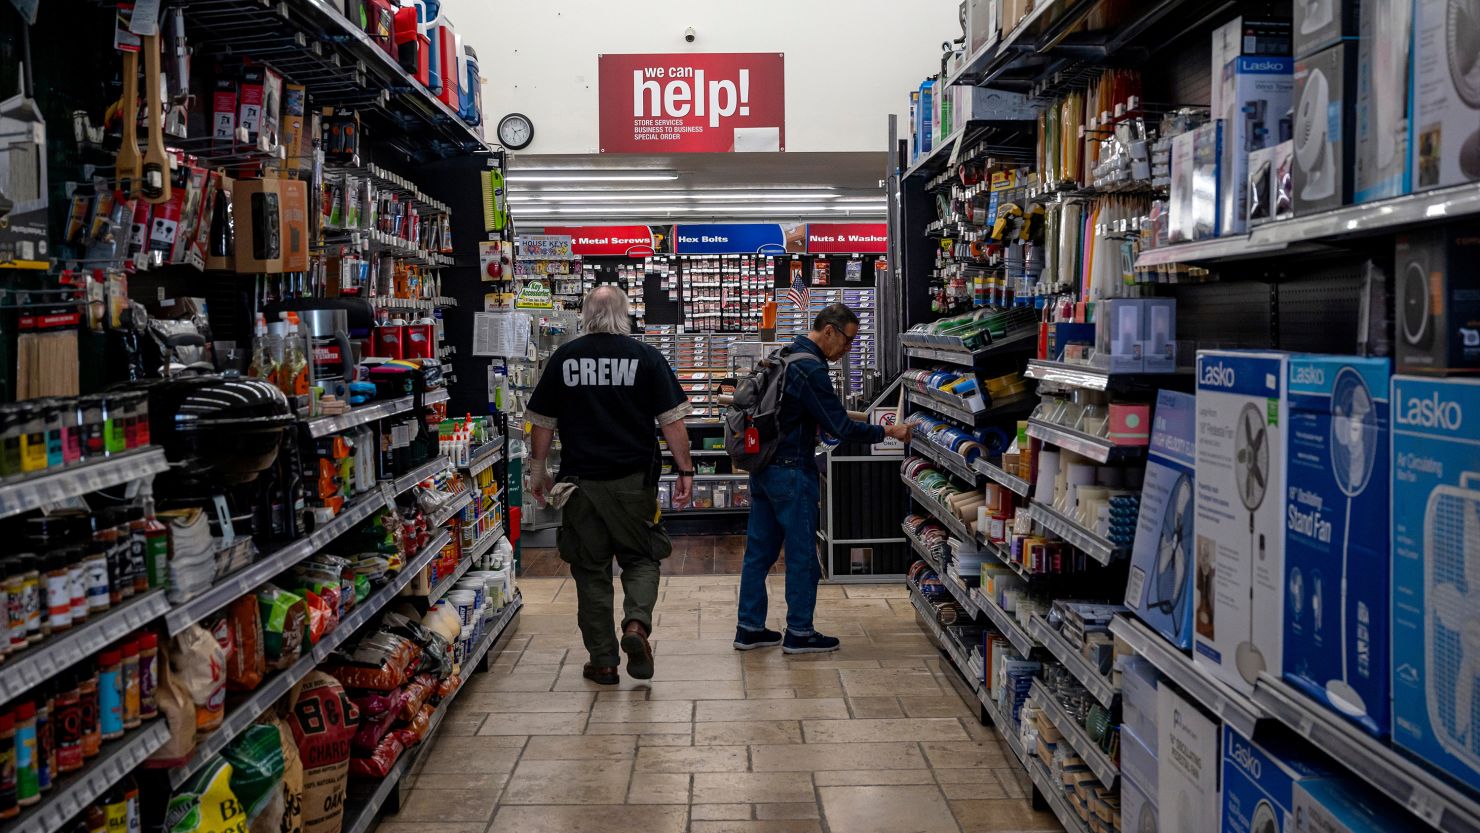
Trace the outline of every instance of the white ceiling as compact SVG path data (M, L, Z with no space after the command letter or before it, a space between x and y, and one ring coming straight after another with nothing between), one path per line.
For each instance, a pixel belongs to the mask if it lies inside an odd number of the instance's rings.
M510 155L508 182L511 206L515 218L525 229L542 225L663 224L678 222L863 221L882 221L886 214L882 181L886 175L887 154L867 152L828 153L736 153L652 155Z

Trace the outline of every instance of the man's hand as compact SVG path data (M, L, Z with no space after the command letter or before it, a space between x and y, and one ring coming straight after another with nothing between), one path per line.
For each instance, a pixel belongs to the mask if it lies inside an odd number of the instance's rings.
M526 487L535 499L538 505L542 507L546 506L549 493L554 486L553 479L546 469L546 461L542 459L535 459L531 458L526 480Z
M910 427L902 423L897 423L885 427L884 430L887 436L896 440L907 443L911 441L912 435Z
M672 500L673 506L679 510L685 507L691 502L693 480L692 476L679 476L676 480L673 491Z

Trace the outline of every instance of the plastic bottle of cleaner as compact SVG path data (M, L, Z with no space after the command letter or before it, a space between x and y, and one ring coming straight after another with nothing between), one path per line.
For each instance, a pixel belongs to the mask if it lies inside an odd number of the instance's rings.
M256 316L256 323L254 329L253 352L248 374L252 377L271 381L275 381L277 374L277 364L273 358L273 354L269 342L269 333L264 314L259 312Z
M287 321L287 335L284 342L283 361L278 373L278 387L289 397L308 395L308 368L304 348L299 335L299 322L297 314L293 312L282 313Z

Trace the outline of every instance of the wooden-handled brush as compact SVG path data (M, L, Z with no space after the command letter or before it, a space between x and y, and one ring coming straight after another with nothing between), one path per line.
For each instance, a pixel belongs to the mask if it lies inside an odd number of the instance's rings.
M115 164L115 187L124 199L131 199L140 184L142 176L142 160L137 143L138 87L138 53L126 50L123 54L122 81L123 87L122 110L122 141Z
M141 36L141 47L144 53L145 65L144 80L148 113L148 138L143 160L140 192L146 203L157 204L168 202L171 196L168 160L163 140L160 55L160 42L157 34Z

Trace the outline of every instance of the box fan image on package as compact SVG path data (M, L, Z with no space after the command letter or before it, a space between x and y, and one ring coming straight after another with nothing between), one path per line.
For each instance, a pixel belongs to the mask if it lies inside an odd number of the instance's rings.
M1198 353L1196 405L1197 409L1195 553L1194 661L1239 691L1251 692L1260 673L1278 674L1281 668L1285 515L1285 439L1288 412L1284 384L1288 355L1279 353L1204 350Z
M1393 417L1392 530L1392 672L1394 741L1474 788L1480 788L1480 625L1480 446L1475 439L1475 426L1480 424L1480 381L1394 376L1392 386Z
M1154 412L1150 447L1125 602L1139 617L1180 648L1187 649L1192 646L1195 440L1196 414L1194 397L1184 393L1160 390Z

